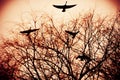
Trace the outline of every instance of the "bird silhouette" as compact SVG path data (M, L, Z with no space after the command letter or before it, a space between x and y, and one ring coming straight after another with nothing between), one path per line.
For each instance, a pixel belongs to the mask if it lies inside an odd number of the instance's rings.
M80 55L77 57L75 58L78 59L78 57L81 61L86 60L90 61L91 60L89 56L88 58L88 56L84 54L85 55Z
M80 31L74 32L65 30L65 32L73 36L71 37L74 38L75 38L75 37L79 32Z
M20 31L20 33L25 34L26 33L28 35L32 32L39 30L40 29L31 29L30 27L30 29L22 31Z
M67 5L67 0L66 3L63 5L53 5L55 8L62 9L62 13L63 12L67 11L65 10L71 8L75 6L76 6L76 4L72 5Z

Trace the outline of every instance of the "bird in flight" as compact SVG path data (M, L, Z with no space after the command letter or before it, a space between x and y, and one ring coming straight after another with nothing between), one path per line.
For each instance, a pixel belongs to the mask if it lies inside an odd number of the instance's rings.
M28 35L32 32L39 30L40 29L31 29L30 27L30 29L22 31L20 31L20 33L25 34L26 33Z
M74 32L65 30L65 32L73 36L71 37L74 38L75 38L75 37L79 32L80 31Z
M62 9L62 13L63 12L67 11L65 10L71 8L75 6L76 6L76 4L72 5L67 5L67 0L66 3L63 5L53 5L55 8Z
M91 60L90 57L89 57L86 55L80 55L75 59L79 59L77 58L81 59L81 61L85 60L89 60L90 61Z

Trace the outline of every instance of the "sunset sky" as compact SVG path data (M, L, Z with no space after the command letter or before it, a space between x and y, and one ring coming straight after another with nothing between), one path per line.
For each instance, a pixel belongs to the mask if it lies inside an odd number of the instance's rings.
M4 0L0 0L0 28L2 35L8 33L7 31L13 29L15 29L14 23L20 22L22 17L25 21L27 17L28 19L28 13L31 11L33 11L33 14L46 13L52 16L53 16L54 19L59 20L68 20L72 18L77 17L79 15L84 15L86 12L91 11L95 9L95 12L101 15L102 16L104 16L109 15L107 16L113 15L116 11L115 7L116 8L119 8L119 6L118 6L120 2L119 0L67 0L69 5L70 4L76 4L78 5L70 9L65 12L64 13L57 9L52 6L54 4L65 4L65 2L66 0Z

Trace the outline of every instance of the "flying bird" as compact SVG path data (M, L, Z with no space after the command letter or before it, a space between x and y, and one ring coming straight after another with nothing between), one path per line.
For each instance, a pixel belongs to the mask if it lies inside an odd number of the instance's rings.
M73 36L71 37L74 38L75 38L75 37L79 32L80 31L74 32L65 30L65 32Z
M72 5L67 5L67 0L66 3L63 5L53 5L55 8L62 9L62 13L63 12L67 11L65 10L71 8L75 6L76 6L76 4Z
M22 31L20 31L20 33L25 34L26 33L28 35L32 32L39 30L40 29L31 29L30 27L30 29Z
M89 57L86 55L79 55L79 56L75 58L78 59L78 57L81 61L86 60L90 61L91 60L90 57Z

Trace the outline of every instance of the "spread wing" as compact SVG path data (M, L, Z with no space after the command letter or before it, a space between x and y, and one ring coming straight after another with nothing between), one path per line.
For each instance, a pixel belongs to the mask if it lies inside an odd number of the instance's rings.
M73 32L69 31L66 30L65 32L69 34L73 34Z
M40 29L34 29L30 30L30 32L33 32L38 30Z
M29 30L24 30L26 31L20 31L20 33L29 33Z
M68 5L64 6L67 8L65 9L70 8L71 8L75 6L76 6L76 4L74 5Z
M52 5L56 8L63 9L64 7L64 5Z
M20 31L20 33L28 33L33 32L38 30L40 29L34 29L30 30Z

